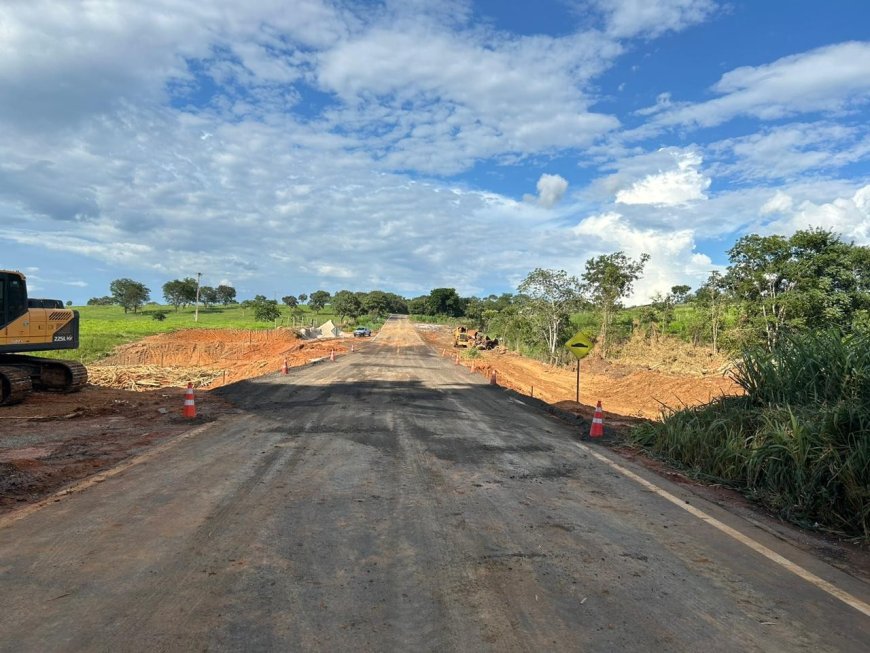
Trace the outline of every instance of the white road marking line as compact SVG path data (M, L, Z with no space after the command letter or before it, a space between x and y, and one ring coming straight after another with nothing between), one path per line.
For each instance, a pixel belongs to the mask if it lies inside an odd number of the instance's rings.
M810 583L866 615L870 617L870 605L806 570L777 553L686 502L609 459L601 454L580 443L574 443L582 450L653 492L705 522Z

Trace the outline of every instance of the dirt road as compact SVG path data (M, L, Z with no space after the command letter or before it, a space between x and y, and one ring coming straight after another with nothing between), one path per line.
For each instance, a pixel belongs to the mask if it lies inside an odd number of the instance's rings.
M234 385L221 391L237 408L159 448L77 493L0 517L0 651L306 650L501 651L860 651L870 639L870 617L638 483L594 456L608 453L595 446L583 448L567 425L514 399L425 346L406 320L390 320L376 339L338 360ZM866 605L870 598L868 584L828 566L690 493L622 460L618 462L695 508L741 532Z

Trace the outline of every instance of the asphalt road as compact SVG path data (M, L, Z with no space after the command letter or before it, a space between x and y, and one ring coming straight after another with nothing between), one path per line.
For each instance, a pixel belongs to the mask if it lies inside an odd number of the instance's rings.
M0 520L0 651L288 651L292 650L431 651L868 651L870 617L680 508L580 448L570 426L515 399L427 348L405 320L392 320L375 339L347 357L236 385L225 393L239 408L111 477L23 516ZM672 484L619 460L631 470L862 601L870 601L869 587Z

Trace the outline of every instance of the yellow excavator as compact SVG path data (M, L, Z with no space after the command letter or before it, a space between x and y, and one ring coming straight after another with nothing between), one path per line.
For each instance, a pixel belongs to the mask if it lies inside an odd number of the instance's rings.
M33 388L63 392L79 391L87 383L87 369L81 363L24 355L28 352L79 348L79 315L76 311L65 308L61 300L36 299L28 298L25 276L19 272L0 270L0 405L17 403L23 400Z

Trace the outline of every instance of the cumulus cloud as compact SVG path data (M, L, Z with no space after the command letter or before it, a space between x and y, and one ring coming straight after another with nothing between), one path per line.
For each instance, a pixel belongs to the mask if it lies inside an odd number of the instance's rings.
M793 206L793 200L789 195L779 190L761 207L760 212L763 215L767 215L775 213L784 213L790 211Z
M611 211L585 217L572 229L572 233L584 242L589 243L599 253L608 253L619 250L636 259L646 252L650 257L642 277L636 284L630 303L645 303L657 292L668 292L673 285L685 283L697 288L715 267L709 257L696 251L694 233L692 229L660 230L636 226L621 213Z
M765 224L763 230L769 233L789 234L801 229L816 228L823 228L839 233L846 241L853 241L860 245L870 245L870 185L865 185L849 197L838 197L829 202L818 204L806 199L795 206L783 201L781 208L777 207L777 213L780 217ZM765 211L766 204L762 209L762 214L770 214L774 211Z
M620 190L616 194L616 202L623 204L644 204L662 207L673 206L682 206L698 200L708 199L704 192L711 185L711 179L698 171L702 161L701 156L693 152L685 152L675 156L676 168L648 175L632 184L629 188Z
M567 181L558 174L541 174L537 184L538 195L536 196L527 194L523 196L526 202L533 202L545 208L551 208L562 199L569 185Z

